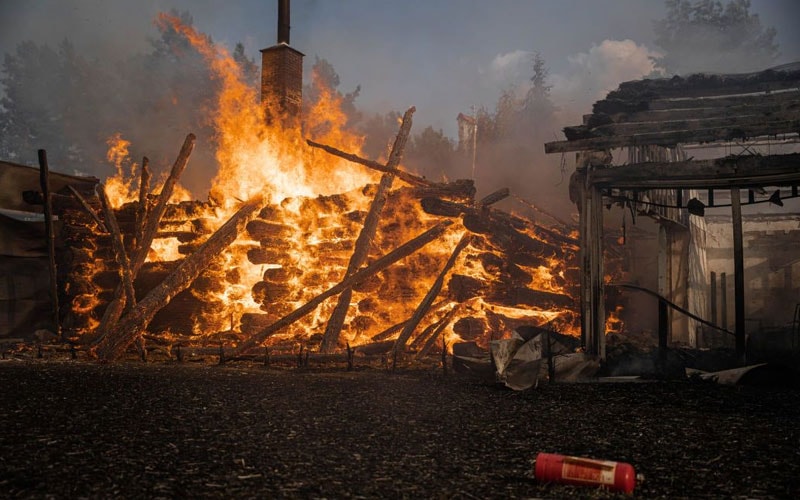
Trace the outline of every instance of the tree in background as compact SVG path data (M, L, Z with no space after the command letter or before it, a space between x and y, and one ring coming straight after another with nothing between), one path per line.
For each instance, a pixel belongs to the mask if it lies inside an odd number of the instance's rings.
M550 91L552 86L547 83L549 72L544 59L540 52L536 51L532 57L532 68L533 74L530 79L531 85L526 94L522 106L521 115L522 127L527 128L532 135L540 138L550 130L556 108L550 97Z
M238 42L235 46L232 56L239 67L242 75L242 80L254 88L260 88L260 83L261 73L259 68L254 59L246 57L244 43Z
M340 78L338 74L331 63L323 58L315 57L315 62L312 67L311 82L303 87L303 105L306 114L321 98L322 92L326 91L331 93L333 98L340 102L340 107L347 117L347 126L351 127L361 120L362 116L356 107L355 102L359 95L361 90L360 85L356 87L353 91L347 93L343 93L339 90Z
M74 48L68 40L63 40L55 50L45 44L41 46L29 41L21 43L14 54L6 54L3 63L3 77L0 81L5 88L5 95L0 103L0 156L20 163L37 164L37 150L44 145L50 145L49 156L55 159L55 163L80 163L92 158L92 148L83 140L82 117L91 113L93 97L89 90L91 82L99 76L85 60L74 52Z
M772 27L764 29L757 14L750 14L750 0L732 0L726 4L718 0L666 0L667 16L654 22L655 42L666 54L653 60L669 74L687 74L703 72L719 72L726 73L757 71L769 67L778 56L778 47L774 40L777 31Z
M77 52L67 39L55 49L29 41L19 44L15 52L5 54L0 81L6 91L0 105L0 158L36 166L38 148L47 149L49 163L54 170L70 173L77 172L104 177L115 172L106 159L107 139L116 133L133 144L131 154L137 162L145 155L149 156L153 172L169 168L186 134L191 132L198 136L197 145L192 157L192 169L198 175L184 176L185 186L201 193L217 167L214 152L215 135L210 119L218 86L214 80L206 62L183 35L167 24L161 27L160 37L150 41L151 51L119 60L89 61ZM258 86L258 67L244 56L243 46L237 46L233 54L247 80ZM170 13L189 27L193 22L191 14L174 11Z
M460 160L460 156L456 154L455 143L443 133L441 129L436 130L429 125L419 133L412 136L404 156L404 163L426 176L438 180L450 178Z
M384 114L376 113L363 120L357 127L358 133L364 136L364 142L362 146L362 152L368 158L381 160L382 161L387 159L402 120L402 114L397 111L390 111Z

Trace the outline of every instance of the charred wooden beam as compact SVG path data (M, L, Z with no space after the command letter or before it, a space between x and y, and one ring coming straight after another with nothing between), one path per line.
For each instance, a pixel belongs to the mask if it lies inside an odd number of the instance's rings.
M145 156L143 158L140 179L139 202L136 213L136 223L134 235L135 244L133 248L138 252L141 246L141 242L143 242L145 227L149 210L148 201L148 197L150 190L151 173L149 169L149 159Z
M476 297L483 297L485 301L504 306L512 307L525 305L538 307L542 309L555 308L569 308L574 306L574 299L568 295L544 290L538 290L512 283L493 280L484 280L460 274L454 274L448 282L448 297L458 302L464 302Z
M137 336L145 329L156 313L181 291L186 289L215 258L234 241L247 222L264 204L266 200L259 195L247 202L194 253L186 258L160 285L151 291L119 322L109 332L96 346L97 355L102 360L112 360L118 358Z
M800 78L800 70L767 70L753 73L739 74L713 74L709 73L693 74L685 77L677 76L669 78L635 80L621 83L617 89L608 94L608 99L617 99L631 101L670 98L703 97L776 92L786 89L791 90L797 89Z
M55 233L53 219L53 212L51 196L49 167L47 157L46 150L38 149L38 158L40 169L40 185L43 197L46 245L48 250L48 264L50 283L49 289L51 301L51 310L54 332L57 337L61 337L59 304L58 295L58 283L55 250Z
M97 224L100 231L104 232L108 231L106 227L102 221L94 210L89 204L87 200L71 185L67 187L76 199L77 199L88 215L90 215Z
M615 110L612 101L606 102L605 110L584 116L584 125L591 128L618 123L651 122L663 122L683 120L726 118L756 114L768 117L772 113L792 110L797 111L800 98L800 91L792 91L773 94L738 96L722 98L711 98L668 100L656 100L647 102L647 111L624 112Z
M138 245L138 249L131 260L131 271L133 280L135 280L138 272L145 261L153 240L158 230L160 222L167 208L167 203L171 197L175 186L187 164L195 143L196 135L189 133L186 138L177 158L173 165L170 173L161 190L156 204L150 213L142 233L142 238ZM122 300L123 292L122 284L115 291L114 298L108 305L98 328L102 339L111 326L115 324L122 314L124 307Z
M800 117L800 104L794 104L794 109L783 109L766 111L762 113L756 113L750 110L745 110L743 115L730 115L718 117L688 118L666 117L671 119L654 121L620 122L594 126L584 125L565 127L564 132L568 140L586 139L619 136L630 136L646 134L664 134L670 132L696 131L705 135L715 129L743 129L747 127L760 127L767 123L797 121Z
M469 243L471 239L470 235L464 234L460 240L429 290L415 310L408 322L404 327L394 345L393 352L396 355L405 349L405 345L409 338L429 309L434 300L441 291L445 278L456 262L459 256Z
M431 331L425 339L424 337L424 344L421 349L417 353L415 358L419 358L426 355L434 344L439 336L447 326L448 326L459 309L458 304L451 309L451 310L446 313L444 317L432 325L433 327Z
M623 189L646 189L650 188L671 189L709 187L746 187L756 185L794 185L800 182L800 154L794 153L783 155L753 156L735 156L705 160L691 160L672 162L651 162L591 170L589 180L590 184L603 188L608 187Z
M401 126L394 143L386 167L389 172L383 175L376 191L363 225L358 237L346 271L346 276L352 275L367 259L371 244L375 236L380 216L386 202L388 192L394 180L394 174L400 162L412 125L412 118L415 108L411 107L404 115ZM326 326L322 342L320 348L321 352L331 352L337 348L339 336L349 307L352 295L352 288L343 290Z
M695 130L672 130L672 131L622 135L551 142L545 144L545 153L559 153L575 151L586 151L603 150L631 146L656 145L666 147L673 147L679 144L690 144L722 141L743 140L794 133L800 130L800 119L793 119L766 123L762 122L739 126L728 125L715 128L710 128Z
M96 191L102 207L108 228L111 234L111 240L117 262L119 266L122 279L123 288L125 292L126 302L130 307L134 306L136 301L135 293L133 285L133 278L129 259L125 249L124 242L112 208L106 194L104 185L102 183L97 186Z
M556 243L572 250L577 250L578 246L577 240L540 225L534 224L496 209L488 209L487 205L502 198L493 193L477 203L483 207L479 209L463 204L434 198L426 198L420 201L424 211L433 215L454 217L462 215L465 227L476 233L483 234L491 234L497 238L505 249L521 246L530 250L541 256L560 255L562 250L553 244ZM523 232L526 228L532 231L541 240L536 240Z
M342 281L282 318L269 327L256 334L249 337L237 348L237 353L244 353L261 343L265 338L277 331L290 325L313 310L328 298L342 292L342 291L363 281L401 259L410 255L437 238L453 223L449 221L443 221L409 241L346 278Z
M321 149L331 154L378 171L385 173L392 173L405 182L412 185L428 187L436 184L424 178L397 168L391 169L384 165L376 161L365 159L353 154L342 151L336 148L309 140L306 141L309 146Z

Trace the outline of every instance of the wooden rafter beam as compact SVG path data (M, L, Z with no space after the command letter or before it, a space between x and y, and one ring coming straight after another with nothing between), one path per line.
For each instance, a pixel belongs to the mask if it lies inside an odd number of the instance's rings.
M707 143L718 141L746 140L755 138L795 133L800 132L800 119L796 119L765 124L761 123L754 123L742 126L726 126L715 128L692 130L676 130L664 132L646 133L561 141L545 143L545 153L559 153L575 151L599 151L623 147L653 145L668 147L673 147L679 144Z
M728 157L710 160L690 160L675 162L650 162L591 170L589 183L602 188L609 187L624 189L672 189L730 187L800 185L800 154L795 153L784 155Z
M694 118L682 118L671 112L650 112L654 114L659 113L663 114L649 121L621 122L595 126L587 126L565 127L564 132L568 139L593 138L619 136L630 136L644 134L655 134L676 131L705 131L715 129L727 129L764 126L771 123L792 121L800 123L800 101L792 104L790 108L766 108L760 111L743 108L740 115L722 113L717 116L710 116Z
M726 75L710 74L696 74L685 77L678 77L658 79L648 79L631 81L620 84L618 89L609 93L607 97L630 100L640 98L703 97L779 91L779 90L800 88L800 70L782 71L767 70L755 73Z
M593 114L584 115L584 124L638 121L647 121L665 119L685 119L724 116L731 114L741 115L747 112L769 112L769 110L781 110L800 102L800 90L766 94L754 94L707 98L661 99L646 101L627 101L616 99L605 99L595 103Z

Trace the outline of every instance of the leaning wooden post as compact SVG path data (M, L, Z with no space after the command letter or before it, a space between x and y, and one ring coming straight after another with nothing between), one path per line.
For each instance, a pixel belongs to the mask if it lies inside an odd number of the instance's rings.
M188 288L191 284L210 264L218 255L234 241L250 219L252 219L267 201L259 195L246 202L235 214L192 254L184 259L179 266L170 273L161 284L152 290L118 323L113 327L97 346L97 355L102 360L112 360L120 356L141 331L145 329L157 312L166 305L179 293Z
M137 243L138 248L131 260L131 267L132 279L135 280L138 273L146 258L153 240L158 230L160 222L166 210L167 204L172 195L175 186L187 163L195 144L196 136L190 133L186 138L178 156L165 183L160 192L156 205L150 213L142 233L141 241ZM122 284L115 291L114 297L107 307L97 329L100 333L101 339L109 329L121 316L125 306Z
M140 251L142 246L141 244L144 234L145 224L147 220L148 210L148 203L147 199L150 192L151 173L149 169L149 158L143 157L140 179L139 202L136 212L136 219L134 252Z
M357 285L373 275L381 271L397 261L412 254L441 235L453 222L445 220L409 241L346 278L341 282L332 287L264 329L250 336L236 350L233 357L238 356L248 351L279 330L288 326L309 313L330 297L338 294L350 287Z
M447 274L454 265L461 252L471 240L470 234L465 234L456 246L453 252L428 292L422 300L401 332L393 347L392 352L393 359L396 359L399 353L405 349L405 344L417 326L429 309L433 301L440 292Z
M124 291L125 291L126 300L130 306L135 306L135 295L129 258L125 250L121 232L115 215L107 197L104 186L102 183L97 185L96 190L98 196L102 207L107 225L111 235L112 245L120 271Z
M444 329L448 326L458 310L461 308L457 305L445 314L445 315L437 324L436 328L434 330L423 346L416 355L415 358L420 358L426 355L433 346L438 338L439 334L443 334Z
M346 276L352 274L366 262L371 244L376 234L378 223L390 189L394 179L394 171L399 164L412 126L412 116L416 108L412 107L403 115L403 121L395 141L388 161L386 166L389 171L382 176L364 223L358 237L346 271ZM319 352L330 353L336 350L340 334L352 297L352 288L348 288L342 292L327 324Z
M107 232L105 225L97 214L87 201L73 186L69 185L68 188L75 197L79 202L87 213L87 214L91 216L98 226L98 229L103 232Z
M38 149L38 157L40 169L40 184L42 191L44 203L44 217L47 247L48 251L48 261L50 284L51 309L53 325L57 337L61 337L59 313L58 287L57 278L57 270L55 256L55 233L53 221L52 204L50 189L49 172L49 168L45 149Z

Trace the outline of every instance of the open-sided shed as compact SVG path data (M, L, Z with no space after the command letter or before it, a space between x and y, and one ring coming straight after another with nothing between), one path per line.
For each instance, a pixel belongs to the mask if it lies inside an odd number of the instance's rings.
M0 340L10 338L30 339L37 330L49 330L55 333L57 329L53 319L48 244L45 222L40 169L0 160ZM97 182L96 178L74 176L53 172L48 175L51 192L69 194L68 186L78 187L82 190L91 190ZM63 251L63 242L59 236L60 223L57 213L54 218L55 233L56 261L68 256Z
M570 184L570 195L580 209L582 338L588 352L605 356L606 288L603 265L603 206L620 203L634 214L646 214L659 219L658 291L650 291L659 296L659 346L666 347L669 336L668 305L700 324L718 328L707 319L710 306L706 270L704 209L708 207L731 206L734 273L735 346L738 355L744 359L746 346L744 264L742 237L742 206L767 201L782 205L784 199L797 197L800 180L800 154L785 144L797 144L800 130L800 64L792 64L755 73L731 75L699 74L690 76L625 82L594 105L592 113L584 117L583 124L564 128L566 140L545 144L546 153L577 152L577 167ZM690 345L697 346L696 330L689 328L687 340ZM684 240L678 256L673 241ZM681 262L680 273L674 271L676 259ZM674 299L677 288L684 296L678 301ZM767 188L774 192L766 199Z

